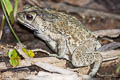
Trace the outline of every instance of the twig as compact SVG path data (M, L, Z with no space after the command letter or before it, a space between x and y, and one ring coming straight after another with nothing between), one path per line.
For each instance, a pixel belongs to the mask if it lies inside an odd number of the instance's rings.
M36 52L43 52L49 55L50 53L48 51L41 49L34 49L31 51Z
M34 64L46 70L51 72L55 72L56 74L56 72L62 74L74 74L76 73L65 69L60 68L47 63L38 62Z
M30 75L25 79L36 80L84 80L82 78L75 74L63 75L64 74L51 73L41 71L37 74L39 75Z
M112 38L117 37L120 35L120 29L109 29L107 30L102 30L94 31L94 32L97 36L102 37L107 36Z
M107 61L115 59L117 59L120 54L120 50L112 50L103 52L99 53L103 56L103 61Z
M50 72L54 72L54 73L40 72L39 71L39 75L38 73L40 80L41 78L45 80L51 79L54 80L58 79L56 80L80 80L87 79L91 79L91 77L87 75L77 74L79 73L74 72L64 69L57 67L47 63L38 62L34 64Z
M16 47L15 45L16 50L26 59L30 59L30 57L29 57L24 53L22 49L23 47L23 45L18 43Z
M98 49L98 51L103 51L101 52L105 51L108 51L116 49L120 47L120 42L111 42L111 43L103 45L103 46Z
M114 74L108 75L102 75L98 73L96 74L100 77L104 77L102 78L106 77L110 77L115 78L120 77Z

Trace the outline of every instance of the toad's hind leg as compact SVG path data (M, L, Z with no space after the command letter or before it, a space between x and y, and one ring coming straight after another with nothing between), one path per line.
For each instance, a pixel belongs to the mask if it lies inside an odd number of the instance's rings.
M94 52L90 53L86 53L79 49L76 49L73 54L72 57L72 62L73 66L78 67L88 66L92 64L94 64L93 68L89 74L91 77L95 76L100 67L100 66L102 62L102 58L101 54Z
M94 55L95 59L93 68L89 74L91 77L95 76L100 67L100 66L102 62L102 55L99 53L94 53Z

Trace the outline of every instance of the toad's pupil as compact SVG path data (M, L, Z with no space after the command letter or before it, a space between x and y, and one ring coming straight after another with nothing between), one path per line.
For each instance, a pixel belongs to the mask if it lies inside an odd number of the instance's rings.
M33 18L34 17L30 14L27 14L26 17L27 20L32 20Z

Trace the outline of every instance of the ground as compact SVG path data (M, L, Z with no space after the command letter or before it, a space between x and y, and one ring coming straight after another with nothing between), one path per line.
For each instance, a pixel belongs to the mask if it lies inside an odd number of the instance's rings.
M85 15L81 15L79 11L77 12L76 8L78 8L82 6L82 8L86 10L86 8L91 8L94 10L102 10L102 12L113 13L114 13L115 16L118 15L119 17L120 12L119 8L120 2L119 0L112 0L108 2L108 0L100 1L102 0L74 0L34 0L19 0L19 11L22 9L23 5L23 4L27 4L38 5L42 7L49 7L54 8L72 15L76 16L86 27L92 31L102 30L111 29L119 29L120 27L120 18L118 17L110 16L108 17L104 15L96 15L96 12L95 14ZM23 78L23 79L29 74L35 74L40 70L38 67L34 66L30 66L28 67L29 69L16 70L12 69L8 70L4 70L5 69L12 68L12 66L10 66L8 57L6 56L7 51L6 51L3 56L3 50L10 45L15 46L17 42L16 40L9 29L8 25L6 24L4 28L4 30L0 43L0 54L1 52L0 59L0 65L4 64L4 61L7 65L7 68L5 65L4 69L1 68L1 79L5 79L9 78L12 79ZM47 47L45 43L33 35L33 32L21 25L16 22L13 27L18 36L22 42L22 43L26 45L28 49L32 49L41 48L50 52L51 53L53 52ZM120 63L120 59L119 59L103 63L98 73L101 75L109 75L107 76L101 76L97 75L96 78L99 80L116 80L120 79L119 76L119 72L116 71L116 70ZM65 68L73 68L73 67L70 62L69 62L65 60L57 60L61 62L58 64L52 63L60 67ZM44 53L39 52L35 57L41 58L46 57L48 57L49 56ZM111 38L115 41L118 42L120 42L119 36L115 38ZM109 43L109 41L102 40L102 45ZM86 73L89 68L83 68L83 74L84 72ZM0 23L2 18L1 8L0 9ZM59 6L61 5L60 3L64 4L64 6ZM80 70L82 70L81 68ZM64 8L65 7L67 8Z

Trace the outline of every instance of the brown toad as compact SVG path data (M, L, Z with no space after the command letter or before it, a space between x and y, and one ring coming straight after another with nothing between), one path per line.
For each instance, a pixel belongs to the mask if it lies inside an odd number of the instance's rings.
M54 10L53 9L41 8L37 6L25 6L22 12L18 13L17 16L17 20L24 25L30 29L34 31L35 35L37 35L40 39L44 40L47 45L55 52L59 54L57 55L51 55L61 58L65 58L71 61L74 66L77 67L88 66L92 64L94 64L94 66L92 70L89 74L91 77L95 76L102 62L102 57L97 51L97 49L101 47L101 45L98 40L97 40L95 36L90 30L86 29L84 25L82 25L80 21L76 18L73 16L66 14L65 13ZM72 56L70 59L70 55Z

